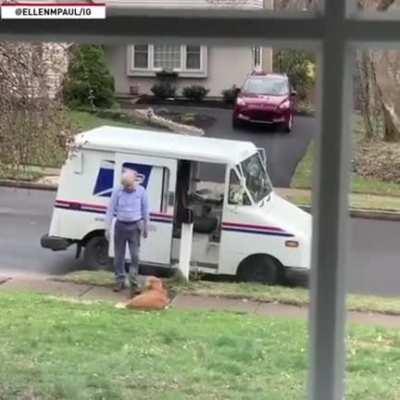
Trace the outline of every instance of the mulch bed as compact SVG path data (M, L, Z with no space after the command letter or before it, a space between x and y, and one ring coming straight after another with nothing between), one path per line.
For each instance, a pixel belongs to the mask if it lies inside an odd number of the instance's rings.
M156 114L162 117L173 121L177 123L197 127L197 128L206 129L210 127L215 123L216 119L213 117L204 113L192 112L186 112L182 113L173 111L166 109L161 108L156 110Z
M355 164L354 166L357 174L364 177L376 179L387 182L400 183L400 143L390 143L379 141L371 141L369 142L360 142L355 150Z

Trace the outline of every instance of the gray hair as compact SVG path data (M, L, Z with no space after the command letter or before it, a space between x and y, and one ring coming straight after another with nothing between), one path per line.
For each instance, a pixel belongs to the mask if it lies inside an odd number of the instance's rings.
M122 174L121 179L121 183L123 187L130 187L134 186L137 180L137 173L135 170L131 169L125 169Z

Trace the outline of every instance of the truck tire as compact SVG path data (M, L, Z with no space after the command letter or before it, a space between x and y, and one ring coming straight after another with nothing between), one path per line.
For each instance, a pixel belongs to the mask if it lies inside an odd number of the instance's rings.
M281 283L283 276L283 269L280 263L272 257L267 255L254 255L256 256L251 256L244 260L239 266L237 273L237 275L240 281L248 282L252 282L270 285L275 285Z
M95 236L89 239L85 245L84 253L84 257L85 267L89 269L96 270L110 270L112 266L111 260L108 255L108 243L107 239L103 236Z

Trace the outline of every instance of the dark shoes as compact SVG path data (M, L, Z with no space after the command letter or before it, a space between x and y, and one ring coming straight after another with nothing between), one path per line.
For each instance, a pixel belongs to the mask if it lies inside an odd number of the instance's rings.
M139 287L135 285L134 285L129 288L129 298L132 298L142 293ZM126 289L126 287L125 283L120 282L122 283L117 283L115 287L114 286L113 291L117 293L122 291Z
M119 292L123 291L126 287L124 283L117 283L115 287L113 289L114 292Z
M141 290L136 286L132 286L134 287L130 287L129 294L129 298L132 298L140 294L141 294Z

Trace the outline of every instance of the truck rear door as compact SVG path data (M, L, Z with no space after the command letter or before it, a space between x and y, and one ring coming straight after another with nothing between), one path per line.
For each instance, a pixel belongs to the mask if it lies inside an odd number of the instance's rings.
M173 232L174 202L174 196L176 184L177 161L173 159L158 158L124 153L116 153L115 166L114 187L119 187L120 183L121 175L124 169L133 169L138 173L142 184L147 190L151 215L148 238L141 240L140 258L142 263L146 263L164 265L170 265L171 261L172 238ZM113 257L114 253L113 243L110 243L110 256Z

